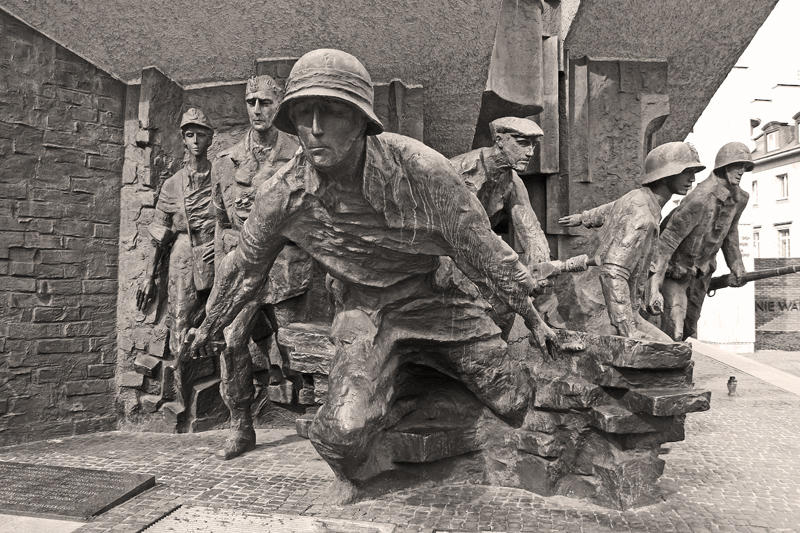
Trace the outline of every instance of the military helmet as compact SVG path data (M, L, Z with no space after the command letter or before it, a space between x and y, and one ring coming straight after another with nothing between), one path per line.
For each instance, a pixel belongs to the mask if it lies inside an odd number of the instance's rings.
M744 143L738 142L729 142L721 147L716 156L714 170L718 170L730 164L737 163L745 163L745 171L753 171L754 165L752 155L750 150Z
M197 125L208 129L213 132L214 129L211 123L202 110L198 108L189 108L183 113L180 124L181 129L189 125Z
M512 117L511 116L498 118L490 122L490 131L493 137L497 133L509 133L527 137L540 137L544 135L542 130L537 123L532 120L526 118Z
M647 154L644 164L644 175L641 181L642 186L670 176L677 175L688 169L698 172L706 168L699 160L698 152L691 144L684 142L669 142L656 147Z
M355 106L367 119L366 135L375 135L384 132L383 125L376 115L373 108L374 93L372 81L369 74L361 62L351 54L335 49L317 49L304 54L294 65L286 82L285 95L273 120L273 125L284 132L296 135L296 129L290 120L288 110L292 101L306 97L315 96L334 98Z

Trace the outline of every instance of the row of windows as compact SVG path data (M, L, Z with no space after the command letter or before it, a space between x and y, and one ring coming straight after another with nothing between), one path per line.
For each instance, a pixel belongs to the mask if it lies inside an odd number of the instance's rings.
M786 258L791 257L790 242L790 228L780 228L777 230L778 236L778 257ZM754 257L757 258L761 257L760 250L760 231L754 229L753 234L753 249Z
M784 173L776 176L778 195L777 200L786 200L789 196L789 185L788 174ZM751 203L754 205L758 205L759 196L758 181L754 179L751 186Z
M766 134L766 151L768 152L776 150L780 148L780 131L776 130ZM797 138L800 139L800 122L795 126Z

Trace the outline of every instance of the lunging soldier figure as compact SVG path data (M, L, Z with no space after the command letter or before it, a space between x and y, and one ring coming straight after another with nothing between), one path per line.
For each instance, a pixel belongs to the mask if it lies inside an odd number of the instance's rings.
M303 151L259 188L253 209L243 227L237 249L223 259L207 308L207 318L196 332L192 350L207 356L214 338L258 292L280 250L291 240L306 251L332 275L337 307L331 333L337 351L331 363L327 400L317 413L309 433L315 447L340 479L358 483L376 472L370 460L373 444L386 424L400 364L418 360L458 379L497 415L519 426L532 400L530 378L524 366L509 357L499 329L486 313L486 304L454 289L443 290L435 282L439 256L450 256L458 268L477 281L486 278L512 309L522 315L540 349L548 350L556 335L545 325L528 297L536 285L511 248L492 232L486 214L445 157L412 138L386 133L373 110L373 89L369 73L355 57L339 50L321 49L304 54L294 66L273 125L298 137Z

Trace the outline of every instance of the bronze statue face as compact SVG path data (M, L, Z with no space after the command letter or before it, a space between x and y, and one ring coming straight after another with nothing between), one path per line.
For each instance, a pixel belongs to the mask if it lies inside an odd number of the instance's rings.
M252 128L257 131L262 132L266 131L271 127L273 118L277 111L280 99L277 94L267 91L260 90L256 92L246 94L245 101L246 101L249 120Z
M507 159L512 168L518 172L522 172L526 170L535 150L535 142L534 138L510 133L497 133L495 142Z
M184 144L187 150L195 156L205 156L213 138L213 134L209 129L196 125L192 125L190 124L183 129L182 134Z
M746 163L733 163L724 167L723 171L725 179L726 179L731 187L738 187L742 177L745 171Z
M682 173L664 178L665 181L669 190L673 194L682 195L686 195L691 189L692 184L695 180L695 171L691 168L683 171Z
M326 169L335 167L350 157L356 156L353 151L358 145L358 141L365 136L366 119L354 106L332 98L314 96L293 101L288 113L296 129L299 141L306 155L313 166L319 169Z

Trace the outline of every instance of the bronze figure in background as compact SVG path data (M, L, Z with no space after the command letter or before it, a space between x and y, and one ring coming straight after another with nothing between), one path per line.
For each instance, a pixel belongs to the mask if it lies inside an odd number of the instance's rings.
M549 261L550 252L546 237L532 208L527 190L518 173L525 170L534 154L537 141L543 134L541 128L532 120L515 117L502 117L492 121L489 126L494 143L492 147L479 148L452 158L451 161L468 187L480 201L494 229L503 221L509 222L513 233L513 243L521 249L520 261L530 269L536 264ZM480 284L479 289L492 306L492 317L503 332L503 337L507 338L516 315L515 311L506 305L484 284Z
M272 121L283 95L283 90L270 76L262 75L248 79L245 92L250 128L241 141L220 153L214 165L213 202L217 219L216 244L218 261L236 247L241 230L250 213L259 186L273 176L277 170L291 159L299 147L296 138L273 127ZM271 353L272 337L278 328L271 305L301 293L307 288L307 283L291 283L291 279L277 279L273 275L255 298L244 307L225 332L225 347L220 360L221 382L221 395L230 412L231 435L218 455L225 459L233 458L255 447L255 435L251 410L254 394L252 357L249 348L250 339L261 345L264 353ZM292 260L301 255L305 256L294 266L302 270L309 257L292 245L287 247L278 261ZM270 370L276 380L282 379L280 361L273 361Z
M154 257L136 294L137 309L145 310L155 295L158 274L163 262L168 261L168 308L169 346L174 374L175 400L180 406L176 411L181 411L186 400L183 396L181 350L187 331L202 321L204 308L214 277L214 220L210 210L211 196L211 164L207 158L207 152L213 138L214 129L201 109L190 108L183 114L180 126L186 151L184 165L179 171L164 182L160 191L153 220L148 229L155 245ZM165 376L164 382L169 388L169 380ZM161 395L170 395L173 391L167 391Z
M600 285L607 314L613 329L605 328L606 323L601 316L591 317L587 322L587 329L596 333L668 341L663 334L640 316L639 310L645 303L648 273L657 242L662 208L673 194L687 194L694 180L695 173L705 168L700 162L696 151L691 145L681 142L672 142L655 147L646 157L642 186L627 193L619 199L579 214L562 217L558 223L565 226L600 227L599 244L593 255L599 274Z
M661 329L677 342L697 335L697 325L710 280L716 268L716 254L722 249L725 260L734 278L732 286L743 286L745 270L739 245L738 224L741 215L747 204L749 195L739 187L743 173L753 169L752 156L747 146L739 142L731 142L721 148L716 157L714 170L709 177L698 185L663 221L650 279L650 300L647 310L653 314L661 314Z

